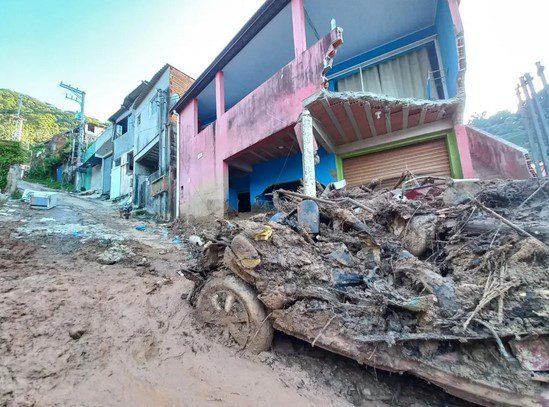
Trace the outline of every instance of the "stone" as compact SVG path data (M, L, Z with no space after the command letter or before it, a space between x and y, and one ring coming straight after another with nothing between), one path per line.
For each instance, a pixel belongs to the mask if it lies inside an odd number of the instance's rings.
M456 180L453 185L445 190L443 194L443 200L445 204L450 205L457 205L469 202L471 200L471 196L475 197L482 189L478 182L467 180Z
M76 340L80 339L87 331L86 329L79 327L81 328L75 327L77 328L71 328L69 331L69 336L72 338L70 339Z

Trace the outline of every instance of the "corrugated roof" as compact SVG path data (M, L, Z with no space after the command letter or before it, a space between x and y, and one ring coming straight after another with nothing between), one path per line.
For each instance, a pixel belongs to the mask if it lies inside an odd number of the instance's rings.
M169 69L170 65L166 64L161 68L161 69L154 74L150 81L148 81L147 86L143 88L138 96L135 101L133 105L135 108L139 106L144 100L149 92L153 89L155 85L160 79L167 69Z
M136 99L141 93L148 83L147 81L144 81L140 84L125 97L120 109L109 117L108 121L113 122L122 114L129 109L130 109Z

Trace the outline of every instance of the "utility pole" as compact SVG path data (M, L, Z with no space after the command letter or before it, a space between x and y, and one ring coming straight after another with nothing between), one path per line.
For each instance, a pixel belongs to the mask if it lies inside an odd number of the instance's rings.
M549 158L547 155L547 149L545 144L543 131L540 125L538 117L534 103L532 99L532 96L535 98L537 94L531 95L530 96L528 84L525 76L521 76L519 80L522 89L525 97L525 105L537 139L540 151L541 158L544 166L544 170L547 171L549 162ZM544 175L541 173L540 177Z
M539 178L543 176L539 163L540 159L538 151L539 148L534 137L534 131L528 115L526 104L522 98L520 90L521 86L517 84L516 91L517 97L519 101L518 107L518 111L520 114L528 135L530 150L534 164L537 176Z
M77 161L76 165L75 184L75 190L80 192L81 186L81 182L80 167L82 163L82 151L84 142L85 126L85 118L84 114L85 100L85 92L79 89L63 83L61 81L60 86L65 89L71 92L71 94L66 94L66 98L74 101L80 104L80 116L79 133L78 142L74 144L76 144Z
M21 117L21 112L23 99L23 95L20 95L19 103L18 104L18 108L15 127L13 135L13 140L16 141L20 141L22 136L23 120Z
M169 161L170 157L169 142L169 134L168 97L169 93L161 89L157 89L157 102L159 107L158 114L159 153L159 164L160 174L166 178L169 176ZM162 218L167 219L168 218L169 208L169 192L167 191L162 193L161 198L161 205L160 203Z

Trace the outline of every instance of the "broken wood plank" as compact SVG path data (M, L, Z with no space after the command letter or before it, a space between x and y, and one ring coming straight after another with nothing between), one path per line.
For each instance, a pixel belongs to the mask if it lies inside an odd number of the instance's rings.
M406 130L408 127L409 110L409 106L407 105L406 104L403 108L403 119L402 130Z
M348 118L351 123L352 126L357 138L360 140L364 139L363 138L358 127L358 125L355 118L353 113L349 102L345 101L343 104L345 110Z
M364 108L368 124L369 125L372 137L376 137L377 135L377 131L376 131L373 119L371 108L371 106L369 102L365 102L363 106L364 106Z
M350 142L342 127L338 120L333 112L329 103L326 99L322 99L322 105L324 108L329 117L333 124L336 128L341 137L344 141L346 143Z
M335 147L331 138L320 121L313 116L313 128L315 132L318 136L318 140L325 150L331 153L335 153Z

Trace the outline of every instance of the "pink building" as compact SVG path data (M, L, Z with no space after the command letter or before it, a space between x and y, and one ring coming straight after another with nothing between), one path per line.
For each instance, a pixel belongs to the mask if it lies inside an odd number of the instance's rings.
M270 205L270 191L280 186L291 189L303 183L306 193L313 194L313 180L323 184L342 179L353 186L378 177L388 186L406 169L417 175L435 175L470 178L481 177L524 178L530 176L522 150L460 124L464 100L465 52L458 0L345 0L267 0L173 108L179 115L179 163L178 174L180 214L199 216L221 216L228 210L247 211L258 205Z

